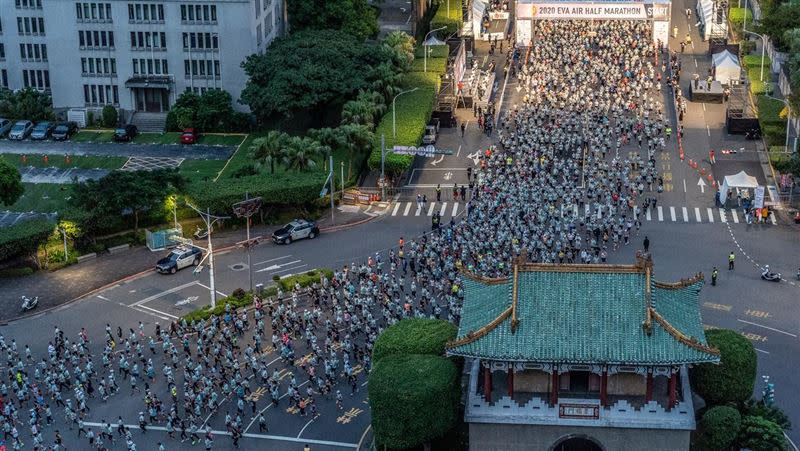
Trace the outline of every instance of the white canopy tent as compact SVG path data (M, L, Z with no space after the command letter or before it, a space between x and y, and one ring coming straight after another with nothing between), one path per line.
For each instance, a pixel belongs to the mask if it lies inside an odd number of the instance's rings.
M713 0L698 0L696 8L698 17L703 26L701 30L701 34L704 41L707 41L711 35L712 23L715 19L715 4ZM712 25L726 31L728 27L724 21L723 22Z
M712 63L715 68L715 79L724 85L729 85L731 80L738 80L741 75L741 68L737 57L728 50L723 51L712 55Z
M757 188L759 184L756 178L747 174L744 170L734 175L725 176L723 182L719 188L720 200L721 204L726 204L728 189L741 188L753 189Z
M487 6L488 5L481 0L474 0L472 3L472 17L473 35L475 39L479 39L482 35L482 23L483 19Z

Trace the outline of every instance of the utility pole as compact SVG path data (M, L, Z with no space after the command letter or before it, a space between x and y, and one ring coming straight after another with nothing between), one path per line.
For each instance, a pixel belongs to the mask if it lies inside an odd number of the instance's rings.
M345 188L344 169L344 161L340 162L341 170L341 191L343 195Z
M334 216L335 204L334 206L335 201L334 197L335 193L334 167L333 161L333 157L332 153L329 157L329 164L330 168L329 172L330 184L330 193L331 215L332 222L335 226L335 220Z
M383 133L381 136L381 172L380 183L382 192L381 199L385 199L385 186L386 182L385 177L385 136Z
M61 228L57 229L60 231L63 237L64 253L64 261L66 262L69 260L68 255L67 237L65 229Z
M208 209L204 212L187 202L187 206L191 208L199 215L206 225L207 237L207 243L206 256L209 260L209 267L211 307L213 309L216 305L216 298L215 281L213 267L213 249L211 237L214 224L218 221L231 218L226 216L218 216L210 214L210 209Z
M249 194L245 193L245 200L237 203L233 205L233 212L237 217L246 219L246 241L238 243L236 244L241 244L247 249L247 258L249 281L249 290L253 292L253 281L251 263L251 247L257 244L261 237L257 237L251 240L250 231L250 224L251 218L260 208L262 204L262 197L249 198Z

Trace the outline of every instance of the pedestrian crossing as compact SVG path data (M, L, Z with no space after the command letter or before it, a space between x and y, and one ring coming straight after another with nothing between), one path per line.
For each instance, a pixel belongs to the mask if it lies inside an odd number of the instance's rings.
M653 208L648 208L641 214L642 222L706 223L745 223L746 219L735 210L730 210L722 208L675 206L663 206L659 205ZM391 217L425 216L430 217L437 212L443 219L449 216L454 217L463 212L460 202L445 201L441 202L427 202L421 205L414 201L407 202L395 202L393 206L389 206L389 213ZM601 218L609 212L602 208L595 209L586 203L583 207L583 218L592 217ZM777 221L772 211L767 221L773 225L777 225ZM579 215L579 209L576 204L573 208L574 215ZM638 207L634 207L634 211L638 214Z

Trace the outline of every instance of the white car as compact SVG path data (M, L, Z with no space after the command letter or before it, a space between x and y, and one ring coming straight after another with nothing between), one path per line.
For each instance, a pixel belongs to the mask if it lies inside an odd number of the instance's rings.
M9 132L8 138L14 140L22 140L29 136L32 131L34 126L31 121L22 120L16 122Z
M4 118L0 118L0 137L3 137L7 135L11 129L13 124L10 120Z

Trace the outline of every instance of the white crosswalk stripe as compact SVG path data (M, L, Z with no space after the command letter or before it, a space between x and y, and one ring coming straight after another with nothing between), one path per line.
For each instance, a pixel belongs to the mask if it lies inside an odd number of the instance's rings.
M417 207L415 214L415 216L420 216L422 209L422 204L418 204Z
M697 223L702 222L702 221L700 209L697 207L695 207L695 213Z
M659 221L663 221L663 210L662 206L658 206L657 209L658 215L658 219Z
M713 208L707 208L707 213L709 222L712 223L714 222Z
M736 210L731 210L731 215L734 223L739 223L739 219Z
M723 223L725 223L727 222L726 213L724 209L723 208L719 208L720 217L720 221Z
M447 202L443 202L441 206L439 214L440 216L444 216L446 212Z
M674 222L676 221L676 214L675 207L671 206L670 207L670 213L671 221Z
M651 213L651 209L649 208L647 208L646 213L646 219L647 221L651 221L652 220Z
M684 222L688 222L689 220L688 214L687 207L682 207L682 214Z
M435 207L435 203L432 202L430 205L429 210L428 208L427 216L432 216Z
M392 216L396 216L399 210L401 204L398 201L395 206L391 214Z
M769 216L770 221L772 225L777 225L777 221L775 216L773 212L770 211Z
M588 217L590 214L590 206L587 204L585 204L584 209L585 207L585 212L584 217Z
M456 217L458 213L459 203L457 202L456 201L453 205L452 212L452 216L455 217Z
M404 210L403 215L403 216L407 216L411 208L412 204L411 202L408 202Z

